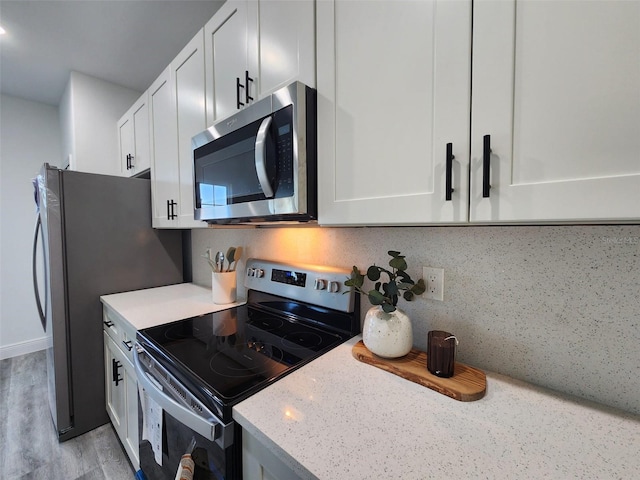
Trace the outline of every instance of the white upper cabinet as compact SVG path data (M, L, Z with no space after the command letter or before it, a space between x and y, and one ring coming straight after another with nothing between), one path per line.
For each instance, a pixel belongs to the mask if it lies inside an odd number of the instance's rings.
M123 176L130 176L131 172L130 161L135 151L134 134L134 127L131 115L130 116L128 111L118 122L117 126L118 130L119 152L118 172Z
M151 125L151 139L152 161L151 175L152 183L152 209L153 213L152 224L154 228L164 228L177 226L176 204L180 195L179 188L179 173L175 95L173 91L171 77L171 68L167 67L149 89Z
M186 228L207 227L206 223L194 220L193 195L193 168L191 138L206 128L204 93L204 62L203 31L201 30L181 52L154 83L150 89L152 150L153 154L152 184L153 226L157 228Z
M228 0L204 27L205 45L205 55L207 106L207 120L210 125L217 119L223 118L235 112L247 102L246 96L253 90L253 86L245 87L249 68L248 54L249 50L248 41L249 30L248 21L248 1L232 1Z
M640 36L640 2L616 1L605 2L485 0L473 2L473 35L471 31L471 1L357 2L335 0L317 3L319 222L323 224L382 225L457 223L549 223L636 221L640 218ZM446 145L452 143L452 169L447 168ZM449 171L453 190L450 201L446 199Z
M202 29L173 61L171 67L176 103L177 137L178 146L179 180L178 220L181 228L202 228L207 226L206 222L194 220L193 161L193 154L191 141L192 137L206 129L206 115L204 97L205 87L204 40Z
M146 91L132 106L123 116L118 122L119 153L120 157L120 173L124 176L132 176L140 173L150 168L150 149L149 126L148 99L148 94Z
M207 124L211 125L217 120L228 116L247 105L296 80L315 88L315 27L314 18L315 1L267 0L228 0L204 27L205 37L205 55L207 110Z
M319 222L323 224L346 225L371 225L467 222L470 94L471 2L408 1L380 2L322 1L317 4ZM448 143L454 157L447 168ZM449 178L452 190L449 201L446 186Z
M257 47L251 51L249 58L253 71L258 72L256 81L257 97L261 98L297 80L315 89L316 84L315 15L315 2L311 0L298 1L282 0L249 1L249 16L251 25L257 25ZM250 35L249 39L255 45L255 35Z
M471 195L470 218L471 222L622 221L640 218L640 1L577 2L573 1L474 1ZM485 135L490 138L489 197L483 197L483 150Z

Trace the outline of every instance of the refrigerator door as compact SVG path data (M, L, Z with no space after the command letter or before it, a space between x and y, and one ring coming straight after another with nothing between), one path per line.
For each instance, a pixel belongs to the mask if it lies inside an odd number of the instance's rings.
M61 192L60 171L45 164L37 178L39 193L39 214L41 223L45 262L45 330L47 341L47 370L49 401L54 425L59 436L72 429L72 400L70 390L70 363L66 311L66 284L64 254L64 238L63 215L60 199Z

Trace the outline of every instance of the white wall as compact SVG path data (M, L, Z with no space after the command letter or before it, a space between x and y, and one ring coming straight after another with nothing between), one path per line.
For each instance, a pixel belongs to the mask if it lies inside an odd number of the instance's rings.
M47 347L36 308L32 283L31 260L33 232L36 218L31 181L44 162L63 168L68 166L75 170L114 175L119 174L118 157L117 122L141 93L77 72L72 72L59 108L2 94L0 105L1 118L0 123L0 179L1 183L0 202L0 358L6 358L38 350ZM72 161L69 166L69 155Z
M245 258L251 256L276 260L322 264L350 268L355 265L363 269L373 263L384 265L388 262L387 250L398 250L407 255L410 275L421 277L421 266L443 267L445 271L445 302L422 299L401 305L412 319L415 347L425 351L427 330L441 329L453 332L460 339L459 360L482 369L496 372L640 414L640 225L624 226L411 227L393 228L309 228L227 229L193 230L192 237L194 283L211 285L210 269L201 255L207 247L225 251L230 245L246 247ZM367 299L362 299L363 314L370 306Z
M60 100L58 108L61 133L62 161L61 168L71 167L72 156L75 154L75 135L72 103L71 82L71 78L67 84L64 92Z
M139 97L141 93L100 79L77 72L71 72L69 81L60 102L60 120L63 135L62 146L66 165L69 159L70 169L84 172L119 175L119 162L117 127L117 121Z
M35 305L32 281L31 266L32 240L36 216L31 179L35 176L44 162L59 166L62 162L61 135L57 107L4 95L0 95L0 358L5 358L45 348L44 336Z

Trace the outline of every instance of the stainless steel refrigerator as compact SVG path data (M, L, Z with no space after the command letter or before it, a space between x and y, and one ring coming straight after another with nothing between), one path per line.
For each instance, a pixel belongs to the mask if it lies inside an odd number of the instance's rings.
M109 422L105 407L105 396L102 307L99 295L179 283L183 281L182 231L156 230L151 227L151 193L149 179L128 178L61 170L45 164L34 181L36 202L38 214L33 247L33 270L36 301L47 340L47 368L49 388L49 400L54 426L62 442Z

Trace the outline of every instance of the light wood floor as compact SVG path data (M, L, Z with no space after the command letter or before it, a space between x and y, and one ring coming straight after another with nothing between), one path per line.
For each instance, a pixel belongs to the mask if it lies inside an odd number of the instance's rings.
M47 381L45 352L41 351L0 361L0 479L5 480L133 480L134 472L110 423L106 425L60 444L55 434L47 398Z

